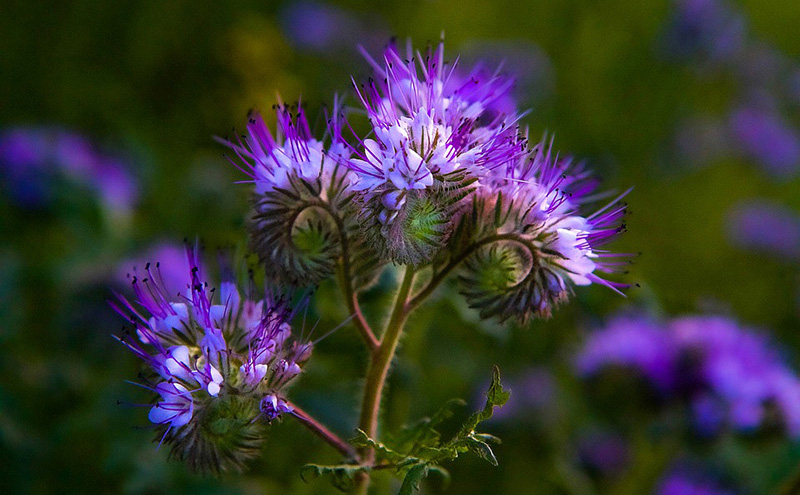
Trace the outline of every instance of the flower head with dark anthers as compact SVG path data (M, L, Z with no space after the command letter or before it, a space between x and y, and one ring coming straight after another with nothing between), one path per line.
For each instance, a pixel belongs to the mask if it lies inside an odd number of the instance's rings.
M575 366L583 377L593 376L611 367L624 367L635 371L655 385L665 396L687 400L690 404L690 414L696 429L708 435L714 435L726 428L745 433L753 433L761 430L780 429L792 437L800 436L800 378L784 364L778 352L764 335L742 327L732 320L721 317L694 316L675 319L667 323L659 323L647 318L630 317L617 319L604 329L592 335L577 356Z
M264 422L259 417L272 421L291 409L285 398L285 389L302 371L301 367L311 354L312 344L292 341L289 323L293 315L283 302L268 294L261 298L242 296L232 281L222 282L219 293L208 285L196 250L186 247L189 267L184 294L169 294L161 278L160 265L146 265L142 278L132 277L134 303L122 296L114 307L135 324L135 332L119 339L150 367L146 386L160 396L150 410L149 418L162 432L162 440L172 445L172 453L184 460L194 469L217 472L233 468L240 470L246 460L256 455L264 435ZM276 405L267 411L264 405L265 400Z
M230 147L244 165L235 165L247 174L254 186L254 211L249 223L251 247L272 269L270 275L277 283L301 286L315 284L333 273L340 252L342 232L355 228L355 215L345 215L353 196L350 185L352 176L347 167L341 165L350 155L348 148L337 138L341 136L338 104L336 100L334 107L335 118L329 120L333 138L329 144L314 137L302 106L276 105L278 128L274 136L259 113L251 113L247 127L248 134L236 141L220 140Z
M557 305L567 299L573 287L600 283L618 292L629 285L606 280L600 274L616 272L630 255L607 252L603 247L624 231L623 217L627 206L618 202L625 193L593 212L585 212L589 203L604 195L594 194L598 182L579 166L573 166L570 158L560 158L552 152L552 142L542 141L527 151L527 138L519 135L515 140L516 146L526 153L508 160L494 168L480 180L474 194L473 211L465 213L467 222L477 217L486 237L505 242L495 242L479 251L469 262L473 270L463 277L470 304L480 309L482 314L504 318L515 316L523 320L531 315L548 316Z
M298 178L313 184L328 183L338 174L343 176L344 172L339 172L338 163L350 156L344 144L335 140L326 148L323 142L313 137L304 109L300 104L293 106L280 104L275 106L278 125L277 131L274 136L261 115L257 112L251 112L247 126L247 135L237 141L221 141L231 148L248 168L245 172L253 180L256 194L263 194L278 189L292 189L292 178Z
M376 77L356 88L359 99L365 108L372 128L372 136L362 140L352 149L353 157L346 162L356 176L354 189L360 191L367 210L366 218L378 228L386 242L384 255L393 261L417 265L428 261L446 239L454 205L468 193L470 185L504 160L518 152L511 141L518 116L501 114L494 103L507 98L513 81L479 66L465 77L457 73L456 64L445 63L442 44L423 55L408 46L404 56L393 42L386 48L381 63L364 54L375 69Z

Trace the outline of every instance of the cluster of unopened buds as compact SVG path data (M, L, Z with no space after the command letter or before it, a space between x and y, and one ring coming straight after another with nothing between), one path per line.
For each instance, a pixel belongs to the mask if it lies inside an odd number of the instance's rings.
M313 286L335 275L356 328L371 352L359 427L369 439L375 439L382 389L408 314L418 307L451 273L460 273L460 291L483 318L527 320L531 317L546 317L570 296L575 286L600 284L617 291L627 286L604 278L625 262L625 256L607 252L604 247L622 231L625 206L616 198L586 210L599 197L596 180L580 166L554 152L550 140L531 143L521 122L522 112L508 112L513 80L480 64L468 72L445 60L442 45L423 53L390 44L378 60L366 55L376 74L363 84L355 84L356 99L366 112L351 112L336 99L324 133L314 134L302 106L276 105L277 129L273 133L259 113L251 113L245 136L218 140L232 150L231 160L253 183L253 208L248 220L249 246L264 265L267 283L280 293ZM150 387L161 396L149 415L176 453L197 467L218 471L255 454L264 424L294 409L283 393L310 355L311 345L291 340L291 310L273 298L243 298L232 282L223 282L217 294L205 283L199 261L194 259L186 293L175 299L159 288L157 270L147 269L147 278L133 280L138 305L123 302L122 312L135 314L136 331L122 340L151 366L155 383ZM359 293L369 287L383 269L405 268L383 334L375 333L360 309ZM376 460L372 446L341 447L328 431L315 426L319 434L366 469ZM206 465L211 457L231 460L225 467ZM208 447L218 455L207 456Z

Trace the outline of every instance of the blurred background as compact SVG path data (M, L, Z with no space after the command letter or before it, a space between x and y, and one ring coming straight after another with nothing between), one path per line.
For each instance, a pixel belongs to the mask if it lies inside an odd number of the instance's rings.
M517 77L516 95L532 136L553 133L556 148L587 162L613 191L630 188L628 231L612 248L620 252L641 252L623 280L640 284L623 298L601 287L579 288L576 298L551 319L520 327L480 321L448 285L412 319L390 379L384 420L387 430L433 413L450 397L465 397L476 405L496 363L514 394L508 410L486 427L505 441L496 450L499 468L466 456L449 465L453 479L445 493L625 494L690 492L669 477L676 473L700 480L720 493L743 494L777 493L800 465L800 448L790 432L725 432L703 437L680 425L681 406L636 387L592 386L572 366L587 337L621 311L663 320L682 315L723 315L769 340L789 369L800 369L800 4L794 1L673 0L410 1L187 2L8 2L0 8L0 444L0 493L172 493L331 493L325 481L303 483L298 470L305 462L338 462L335 454L290 419L274 426L263 455L245 475L206 479L167 459L167 449L156 450L144 409L124 405L148 401L147 393L124 381L135 379L140 363L110 336L125 324L106 304L133 265L173 258L183 239L202 239L207 247L243 246L249 188L212 138L244 129L247 111L301 98L320 133L324 127L321 109L337 92L354 104L349 78L366 79L370 70L356 46L376 55L392 35L422 48L445 32L446 53L465 67L482 59ZM365 358L355 331L347 327L319 345L293 398L345 436L354 430ZM309 311L330 329L347 317L332 287L323 285ZM379 314L394 279L389 271L365 297L369 318ZM378 490L396 490L398 485L388 477L377 481ZM434 478L422 489L436 494L445 488Z

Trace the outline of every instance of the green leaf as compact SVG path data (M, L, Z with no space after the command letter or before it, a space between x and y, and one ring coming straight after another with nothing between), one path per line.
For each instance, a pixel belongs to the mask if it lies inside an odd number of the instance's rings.
M357 429L356 432L356 436L350 441L352 445L358 448L369 447L375 450L377 460L385 460L395 464L405 461L410 456L396 451L388 447L381 443L374 440L367 435L363 430Z
M428 465L424 463L418 464L409 470L404 478L398 495L411 495L415 492L419 491L420 487L419 488L420 482L428 475Z
M504 405L508 400L510 396L510 391L505 390L501 384L499 368L495 365L493 368L493 377L489 388L486 393L486 401L483 409L473 414L462 427L461 436L470 436L479 423L487 420L492 417L494 407L499 407Z
M369 469L363 466L346 464L338 465L327 465L307 464L301 468L300 475L302 480L307 483L320 477L327 477L333 486L344 493L351 490L355 487L355 479L359 472L365 472Z
M480 440L475 436L471 436L466 439L469 450L489 462L494 466L498 466L498 462L490 446L485 442Z

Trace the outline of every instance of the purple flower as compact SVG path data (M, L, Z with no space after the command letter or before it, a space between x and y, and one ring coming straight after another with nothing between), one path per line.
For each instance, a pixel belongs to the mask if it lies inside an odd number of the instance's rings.
M256 112L250 114L247 127L248 135L236 143L226 140L218 140L231 148L248 168L244 172L252 179L257 194L263 194L274 190L291 188L291 181L301 179L306 181L328 185L336 178L345 174L346 170L340 171L339 163L349 157L346 146L336 139L327 149L324 144L313 137L302 106L292 107L281 105L276 107L278 122L278 131L274 137L261 115Z
M679 346L686 352L696 353L702 357L699 366L700 378L707 392L698 396L703 405L696 405L696 411L702 415L699 419L701 424L709 424L709 417L717 415L725 418L727 424L737 430L753 431L764 424L766 408L771 405L777 406L784 426L790 435L794 437L800 434L800 418L797 414L800 407L800 380L783 362L777 350L770 344L765 335L742 328L733 321L720 317L683 317L670 322L670 330L674 335ZM719 410L713 412L715 404Z
M659 484L654 492L655 495L732 495L732 492L723 489L716 483L701 476L691 474L679 471L675 471L664 478Z
M154 405L150 411L148 417L152 423L159 424L169 424L170 427L180 427L185 425L191 421L194 407L190 391L185 386L180 383L170 382L160 382L154 389L160 394L161 400Z
M628 256L605 251L602 247L617 237L625 229L621 222L627 206L617 203L623 195L588 215L580 211L599 184L580 166L574 167L570 158L562 158L552 152L552 142L541 141L528 153L509 160L491 170L479 183L477 195L492 204L496 198L507 198L516 214L511 216L514 222L525 226L526 235L542 245L542 261L551 267L557 284L555 294L565 292L569 283L580 286L598 283L617 290L629 286L609 281L599 276L598 272L611 273L616 271L616 267L626 263L617 259ZM519 145L524 146L524 139Z
M779 353L765 335L742 327L734 321L723 317L691 316L674 319L666 323L658 323L646 318L627 317L614 319L603 329L591 335L575 358L575 367L580 375L586 377L595 375L609 367L625 367L635 370L668 396L688 400L691 405L690 412L698 430L709 435L717 434L726 427L742 432L753 432L761 428L773 426L773 419L777 420L790 437L800 436L800 381L792 370L785 365ZM777 418L767 413L774 409L777 413Z
M11 183L12 192L25 204L29 198L36 205L45 201L43 188L57 176L63 176L87 186L97 195L106 209L114 215L128 215L138 199L138 186L123 162L102 152L84 136L74 132L48 127L12 128L0 134L0 171Z
M795 129L778 114L769 110L753 106L754 107L743 107L733 112L730 118L730 125L738 146L746 156L758 162L771 174L780 178L784 178L794 176L800 167L800 136Z
M739 204L733 208L729 214L728 223L728 236L732 244L742 249L751 250L768 254L784 259L793 260L800 258L800 215L777 203L756 200Z
M120 314L131 315L137 333L119 339L151 367L159 381L153 388L162 398L151 411L150 421L173 428L186 425L199 408L210 407L214 400L227 396L250 396L260 401L265 396L282 397L282 391L301 371L301 367L310 355L312 344L292 342L289 321L293 315L284 304L268 295L260 300L242 296L232 282L222 282L219 293L208 286L196 250L186 247L186 258L189 268L185 273L184 294L171 296L163 281L161 265L146 265L141 278L133 276L134 304L121 295L115 307ZM280 408L268 418L274 420Z
M408 46L403 55L394 43L385 50L380 62L366 55L376 72L376 78L357 89L358 95L367 112L375 138L360 140L360 147L352 149L354 156L347 163L357 177L354 188L363 192L368 199L376 198L384 208L378 219L384 224L390 224L404 207L406 198L411 191L429 189L436 183L445 183L468 176L480 177L509 157L520 152L510 141L517 116L497 114L489 123L478 120L497 102L507 97L513 81L479 67L465 76L458 76L454 65L445 64L442 44L423 55Z
M729 62L739 55L745 47L747 36L746 24L743 16L734 10L724 0L676 0L674 17L669 35L670 47L671 51L679 55L692 55L698 52L713 62Z
M272 394L268 394L260 401L260 411L264 414L268 421L271 421L286 413L291 413L293 409L285 400Z
M575 366L579 374L584 377L593 376L609 366L630 368L640 373L662 391L669 391L674 385L675 380L677 347L671 336L657 323L646 318L620 317L611 321L601 330L590 335L575 359Z

